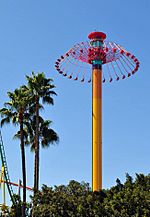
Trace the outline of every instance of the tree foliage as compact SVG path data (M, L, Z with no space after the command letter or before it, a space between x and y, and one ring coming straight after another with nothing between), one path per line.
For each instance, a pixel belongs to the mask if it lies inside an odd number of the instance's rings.
M26 76L26 77L28 84L27 84L29 89L31 93L31 96L35 99L33 100L35 107L35 130L34 144L35 158L34 177L34 191L36 192L39 188L39 152L40 148L39 144L40 136L40 117L39 113L40 109L40 102L42 101L43 104L47 104L52 105L54 104L53 96L56 95L55 91L53 90L55 87L52 82L53 82L53 80L49 78L46 78L44 73L39 73L36 75L33 71L31 76ZM45 136L47 136L48 133L54 133L54 131L48 132L48 128L46 127L44 131L45 132ZM43 144L47 145L51 142L48 142L49 138L47 141L45 138L45 142ZM47 133L46 134L46 129L47 131ZM56 137L55 138L57 141Z
M37 194L32 198L32 202L37 205L33 207L32 212L34 216L47 217L102 217L150 217L150 175L145 176L142 174L136 174L135 180L133 181L132 177L126 174L126 180L124 184L122 184L118 178L116 184L116 185L108 190L104 190L97 192L92 192L88 184L83 182L81 183L75 181L71 181L67 186L62 185L60 186L55 186L54 188L43 185L42 190L37 192Z
M7 123L7 124L11 122L15 125L19 124L20 128L20 142L21 152L22 168L23 186L23 201L22 212L22 216L25 217L26 205L26 168L25 155L24 132L23 128L24 126L25 114L29 106L28 102L29 100L28 93L28 88L24 86L22 86L18 89L15 89L14 92L8 92L7 94L9 98L9 101L4 104L4 108L0 109L0 114L2 118L1 122L1 126L2 126Z
M23 203L21 203L23 216L26 216L25 211L26 213L26 173L25 150L25 145L31 145L31 150L35 152L34 175L34 191L38 190L39 180L39 153L40 149L39 144L43 148L50 147L48 146L53 145L59 141L59 138L57 134L51 127L52 121L43 119L43 118L40 114L41 108L42 110L44 104L53 105L54 103L53 96L56 95L55 91L53 90L55 87L53 84L53 80L49 78L46 78L44 72L36 74L33 71L31 76L26 76L27 81L27 85L23 85L19 88L15 89L14 92L9 92L7 93L9 100L8 102L4 103L4 107L0 109L1 123L0 121L1 126L11 123L16 126L20 126L18 130L14 137L20 140L21 154L22 158L23 190Z

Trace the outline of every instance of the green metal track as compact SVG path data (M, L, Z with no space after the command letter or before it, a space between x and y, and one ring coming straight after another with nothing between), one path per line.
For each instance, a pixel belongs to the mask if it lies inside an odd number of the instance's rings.
M4 173L7 187L11 200L13 204L16 204L15 198L12 196L14 195L12 187L10 183L10 178L9 176L7 163L6 158L4 147L3 143L1 129L0 131L0 155L2 163L2 166L4 166Z

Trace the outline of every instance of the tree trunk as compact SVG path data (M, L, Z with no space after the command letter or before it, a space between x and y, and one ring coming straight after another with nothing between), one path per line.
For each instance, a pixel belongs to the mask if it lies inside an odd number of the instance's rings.
M36 185L36 178L37 180L36 175L37 174L36 169L37 165L36 160L36 153L35 151L34 162L34 197L36 192L37 192ZM33 207L37 206L36 205L36 203L34 199L33 201ZM31 216L34 217L35 217L33 210L32 211ZM35 149L36 151L36 146Z
M36 172L35 176L36 180L34 184L35 192L38 191L39 187L39 98L40 97L36 96L36 125L35 140L35 165L36 163L35 168L35 172Z
M21 145L21 149L22 165L22 169L23 185L23 200L22 213L22 217L25 217L26 215L26 171L25 156L24 140L23 124L23 110L21 107L19 116L20 128L20 135Z
M36 170L37 165L36 160L36 148L35 146L35 150L34 163L34 194L36 191L36 173L37 175ZM36 145L36 144L35 143L35 145Z

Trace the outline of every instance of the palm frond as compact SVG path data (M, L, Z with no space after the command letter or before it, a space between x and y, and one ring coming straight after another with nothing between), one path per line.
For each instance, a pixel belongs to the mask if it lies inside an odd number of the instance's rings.
M42 99L42 102L45 103L49 104L54 105L54 101L53 98L46 95L46 97L45 95Z
M10 119L11 118L7 117L2 119L0 125L1 123L1 127L2 127L6 124L9 124L10 123Z

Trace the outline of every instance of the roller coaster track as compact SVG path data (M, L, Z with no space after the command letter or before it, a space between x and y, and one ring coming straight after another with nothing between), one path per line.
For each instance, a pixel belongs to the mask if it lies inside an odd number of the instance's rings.
M3 168L4 166L4 171L5 181L7 186L8 192L10 196L11 200L13 204L16 204L16 201L14 197L12 196L14 195L12 186L9 175L7 163L5 152L5 151L3 143L2 134L0 129L0 155L2 163Z

